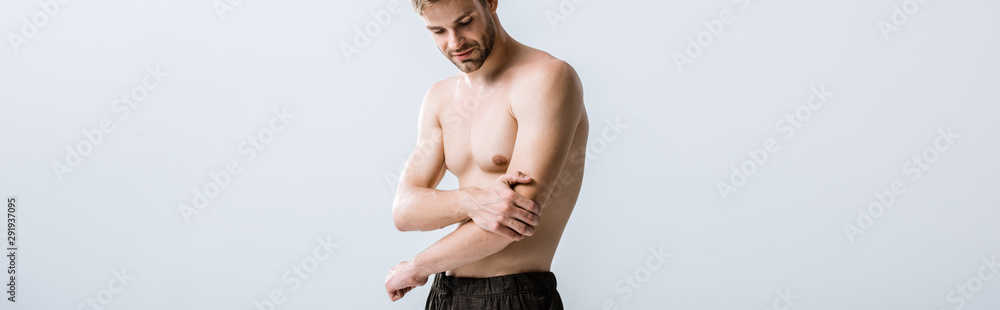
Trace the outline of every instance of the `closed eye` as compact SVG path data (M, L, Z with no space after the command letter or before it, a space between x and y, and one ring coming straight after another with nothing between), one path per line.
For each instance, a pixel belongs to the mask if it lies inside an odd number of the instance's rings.
M464 17L468 18L463 21L459 21L455 23L458 27L463 27L469 25L473 20L472 16L469 15L473 13L470 11L471 12L466 12ZM428 27L428 28L432 33L437 34L441 34L445 33L446 29L438 27Z

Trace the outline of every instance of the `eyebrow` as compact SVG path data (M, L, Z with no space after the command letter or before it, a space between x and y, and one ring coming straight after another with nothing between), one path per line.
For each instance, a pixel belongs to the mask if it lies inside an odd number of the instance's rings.
M457 24L462 20L471 15L474 11L470 9L471 10L466 11L463 15L459 16L453 23L453 24ZM427 26L426 28L430 30L433 30L440 29L443 27L435 26Z

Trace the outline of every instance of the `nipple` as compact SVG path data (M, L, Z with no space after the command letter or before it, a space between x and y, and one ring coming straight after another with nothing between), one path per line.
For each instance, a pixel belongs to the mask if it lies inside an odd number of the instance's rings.
M503 166L509 163L508 159L501 155L495 155L492 159L493 163L498 166Z

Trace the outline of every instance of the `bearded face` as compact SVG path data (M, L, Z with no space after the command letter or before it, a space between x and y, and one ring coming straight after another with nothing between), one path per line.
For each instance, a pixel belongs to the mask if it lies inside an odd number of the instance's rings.
M454 64L463 72L470 73L480 69L492 51L497 33L497 27L488 8L480 0L442 0L426 8L423 12L425 22L442 54Z

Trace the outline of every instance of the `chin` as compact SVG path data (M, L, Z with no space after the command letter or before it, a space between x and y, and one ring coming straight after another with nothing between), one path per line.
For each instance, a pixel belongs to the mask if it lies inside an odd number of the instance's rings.
M466 62L458 61L453 59L453 64L461 71L465 73L470 73L475 71L481 68L481 64L476 64L472 62Z
M485 63L485 59L467 59L469 60L461 61L453 60L458 68L462 71L466 73L470 73L479 70Z
M459 69L465 73L471 73L476 71L481 68L479 67L481 66L474 66L476 67L470 66L464 66L466 67L462 67Z

